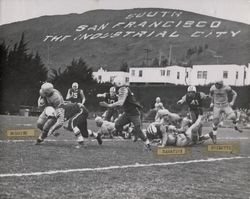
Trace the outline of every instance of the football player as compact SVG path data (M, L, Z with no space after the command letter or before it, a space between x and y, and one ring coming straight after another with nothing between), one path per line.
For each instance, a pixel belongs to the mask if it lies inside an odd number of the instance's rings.
M37 121L37 127L43 132L40 134L40 138L42 139L46 138L49 130L54 124L56 121L57 120L53 117L48 117L45 112L45 107L50 106L54 108L57 112L60 112L61 110L60 105L64 102L63 98L61 94L58 90L54 89L53 84L46 82L41 87L40 91L40 96L38 100L38 107L44 109L42 113L40 115Z
M130 123L134 124L133 134L137 137L141 138L147 148L150 149L150 143L149 141L144 134L141 129L141 116L140 112L141 106L137 101L134 95L130 89L126 84L125 79L121 77L115 77L114 82L115 86L119 88L118 93L118 101L114 103L110 104L109 104L105 102L100 102L100 105L107 108L123 107L124 111L122 115L116 120L115 124L115 128L116 128L118 132L122 132L124 126ZM136 141L137 139L133 140Z
M54 132L62 127L65 121L69 121L68 123L69 127L67 129L72 130L77 139L78 144L75 148L79 148L84 145L84 139L88 138L89 132L87 128L87 123L88 111L85 107L85 106L80 103L64 103L60 105L61 111L55 111L54 117L56 121L53 126L49 129L48 135L52 134L56 136L59 134ZM94 135L100 145L102 144L102 140L100 134L96 134ZM45 137L39 137L37 141L37 145L44 141Z
M187 94L182 97L183 98L178 101L177 100L177 104L181 104L185 103L187 104L189 108L189 112L192 122L195 123L195 122L198 118L199 115L203 115L203 103L205 99L209 98L210 97L202 92L197 92L195 86L189 86L187 90ZM202 133L202 125L200 125L199 134L200 137Z
M237 97L237 93L229 86L223 84L223 81L217 81L210 89L210 96L212 99L212 103L211 101L210 107L213 108L213 132L212 130L213 136L213 143L216 143L217 129L220 122L220 118L223 113L227 116L227 118L233 121L234 127L236 131L241 132L243 131L238 128L238 122L235 113L232 108L234 104ZM232 97L231 103L230 101L229 103L228 97L231 93Z
M113 138L113 136L118 135L115 127L115 123L107 121L102 118L98 116L95 119L96 124L98 128L97 134L98 133L104 136L105 137ZM128 125L127 125L123 127L122 136L124 138L128 138L131 136L129 136L133 128Z
M161 109L164 109L163 103L161 101L160 97L157 97L156 99L155 106L154 104L155 108L156 112L157 111Z
M66 100L67 100L73 103L79 103L84 104L86 99L85 100L85 96L83 90L78 88L79 86L77 82L75 82L72 84L72 88L68 89L67 96L66 95Z
M173 124L171 125L176 125L180 124L181 118L178 114L170 112L169 110L165 109L160 109L162 110L158 110L155 117L155 122L162 123L160 124L168 125Z
M116 89L115 87L111 87L109 91L109 93L97 94L97 97L100 98L104 98L107 103L110 104L111 104L118 101L118 97L116 93ZM104 120L109 121L111 121L111 118L113 122L116 118L117 118L119 113L118 112L117 108L108 108L104 113Z
M183 146L191 146L196 144L200 144L212 137L211 132L204 135L200 136L200 139L197 139L198 137L200 127L202 124L202 117L200 114L194 124L190 122L192 121L184 119L182 123L182 128L178 129L175 126L171 125L167 127L167 129L166 133L163 134L163 137L162 146L170 145ZM190 125L191 123L191 127Z

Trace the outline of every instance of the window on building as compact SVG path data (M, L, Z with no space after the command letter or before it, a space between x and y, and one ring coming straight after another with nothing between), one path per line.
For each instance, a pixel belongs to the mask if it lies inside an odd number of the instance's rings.
M114 81L115 76L110 76L110 82L113 83Z
M160 72L161 76L165 76L165 70L160 70Z
M180 72L177 72L177 79L180 79Z
M236 79L238 79L238 75L239 75L238 71L236 71Z
M207 79L207 71L197 71L197 79Z
M142 77L143 73L143 71L141 70L139 70L139 77Z
M202 77L202 71L197 71L197 79L201 79Z
M98 81L101 82L102 80L102 76L100 75L98 75Z
M129 81L129 77L126 77L125 80L126 83L130 82Z
M186 78L188 78L189 74L190 73L186 72Z
M207 71L203 71L202 77L203 79L207 79Z
M170 70L167 70L167 76L170 76Z
M246 79L246 71L244 71L244 79Z
M228 78L228 71L223 71L223 78L226 79Z
M131 75L134 76L135 76L135 70L131 70Z

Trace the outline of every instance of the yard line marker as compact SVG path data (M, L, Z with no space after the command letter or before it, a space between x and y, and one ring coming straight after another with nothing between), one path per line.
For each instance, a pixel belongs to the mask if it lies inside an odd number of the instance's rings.
M238 156L234 157L232 157L226 158L227 157L221 158L212 158L196 160L183 161L177 162L154 163L146 164L141 164L137 163L132 165L110 166L106 167L88 168L73 169L59 170L44 171L40 172L20 173L12 173L0 174L0 178L7 177L15 177L32 176L51 175L67 173L80 172L97 171L101 171L119 169L136 168L143 167L162 166L168 166L182 164L202 163L220 161L226 160L245 159L249 159L250 157L250 156L246 157Z

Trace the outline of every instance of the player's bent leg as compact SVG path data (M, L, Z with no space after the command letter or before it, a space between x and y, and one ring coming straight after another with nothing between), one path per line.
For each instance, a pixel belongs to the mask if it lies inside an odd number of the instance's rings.
M229 106L225 108L225 113L227 114L227 118L231 120L232 120L232 121L234 125L234 129L239 132L241 133L242 131L240 128L239 130L237 117L235 113L230 106Z
M43 130L43 127L47 120L48 119L47 116L46 117L44 110L40 115L37 121L37 128L41 130Z
M129 123L130 123L130 122L125 114L124 113L116 120L115 125L115 127L118 135L122 134L123 129L123 125L124 126Z
M39 136L36 142L36 145L40 144L47 138L49 130L56 122L56 119L54 118L48 118L50 119L46 119L48 120L44 123L41 134ZM58 134L54 134L55 136Z
M212 131L211 135L212 137L211 138L214 144L216 144L217 140L217 132L218 126L220 122L219 116L216 115L216 117L214 116L212 127Z
M142 138L140 139L144 142L147 149L151 150L150 143L146 136L144 134L141 129L141 121L140 116L129 116L129 119L132 124L133 122L134 128L134 132L137 137Z
M104 120L109 121L111 121L112 114L112 110L107 110L106 112L105 110Z
M192 110L189 111L189 112L192 122L192 123L196 123L195 122L197 119L198 118L196 112Z

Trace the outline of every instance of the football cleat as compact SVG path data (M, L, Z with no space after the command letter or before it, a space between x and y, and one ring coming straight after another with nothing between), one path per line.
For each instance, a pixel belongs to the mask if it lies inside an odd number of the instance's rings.
M102 142L101 134L99 133L96 138L97 141L99 145L102 145L103 141Z
M242 130L237 127L239 126L235 126L234 129L239 132L242 133L243 131Z
M206 140L202 138L200 139L194 144L198 145L203 144L205 141Z
M85 146L83 141L79 141L78 143L79 144L74 147L77 149L85 147L87 146Z
M148 143L149 144L145 144L145 148L150 151L151 151L151 145Z
M53 133L54 137L57 137L61 134L59 132L55 132Z
M35 144L35 145L39 145L45 140L38 138Z
M131 135L131 138L133 142L137 142L138 138L136 135Z
M212 130L210 133L209 131L209 135L212 140L213 144L216 144L217 138L217 136L213 134Z

